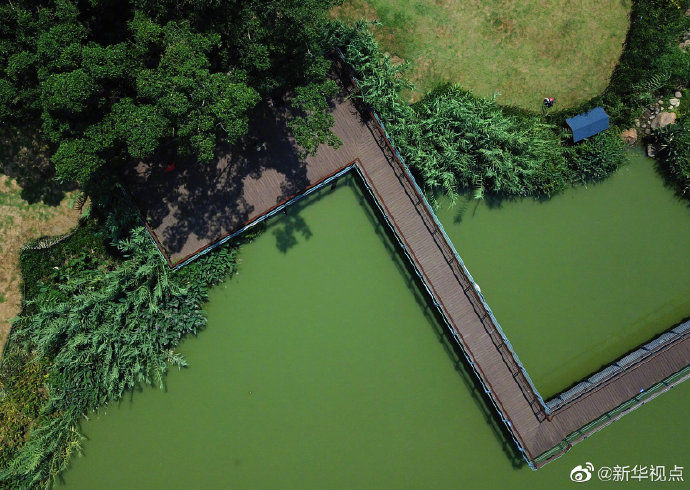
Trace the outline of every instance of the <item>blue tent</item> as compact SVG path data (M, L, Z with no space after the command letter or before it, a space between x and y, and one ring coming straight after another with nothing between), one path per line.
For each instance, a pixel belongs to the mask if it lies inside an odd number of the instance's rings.
M573 136L574 142L576 142L599 133L609 128L609 117L601 107L597 107L587 112L565 120L573 132Z

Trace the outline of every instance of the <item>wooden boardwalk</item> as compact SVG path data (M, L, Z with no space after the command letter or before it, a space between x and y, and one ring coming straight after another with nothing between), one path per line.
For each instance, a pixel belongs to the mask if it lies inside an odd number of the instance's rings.
M335 121L333 130L344 143L338 150L323 145L315 157L299 158L294 140L287 126L291 115L282 100L258 106L251 119L249 136L239 144L221 149L219 157L209 165L163 153L148 161L141 163L122 177L130 194L146 219L146 223L170 265L179 264L214 243L262 217L272 210L319 184L346 167L360 154L360 143L371 139L368 128L360 123L359 115L344 89L332 103L331 111ZM175 161L174 171L165 171L171 160ZM257 152L257 146L266 143L266 149Z
M344 143L340 149L321 148L317 156L300 161L295 157L294 146L286 127L287 115L282 115L272 127L265 122L280 110L268 109L258 130L265 132L261 137L268 143L266 152L247 156L233 148L211 168L215 180L201 176L191 165L182 168L183 189L167 195L172 182L153 193L151 179L161 175L154 164L143 164L128 178L129 188L149 220L149 227L171 265L185 259L260 218L306 190L314 188L339 171L350 168L357 173L420 279L507 429L531 466L538 467L537 458L564 440L567 436L690 364L690 335L675 341L553 411L549 411L531 382L466 269L404 165L396 155L374 115L365 108L357 106L345 96L353 87L346 77L342 93L331 107L336 121L334 131ZM208 200L200 198L204 192L210 192L213 209L208 210Z

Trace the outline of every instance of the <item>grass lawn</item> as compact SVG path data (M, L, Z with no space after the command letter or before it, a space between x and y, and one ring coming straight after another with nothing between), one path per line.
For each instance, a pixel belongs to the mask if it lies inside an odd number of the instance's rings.
M21 277L19 269L19 255L22 247L28 240L45 235L58 235L66 233L77 224L80 212L71 208L70 204L74 199L74 193L67 194L58 205L54 206L38 202L30 204L21 197L22 189L16 180L4 175L0 175L0 254L2 258L0 265L0 355L10 328L10 320L19 313L21 301Z
M629 22L630 0L409 0L402 2L395 0L347 0L333 11L333 15L348 21L361 19L380 20L382 25L374 28L375 35L383 50L413 64L409 75L417 88L411 95L411 100L418 100L428 91L445 82L456 82L478 95L487 96L500 91L499 103L535 110L540 110L542 99L547 96L555 97L559 108L574 106L601 92L605 87L621 53Z

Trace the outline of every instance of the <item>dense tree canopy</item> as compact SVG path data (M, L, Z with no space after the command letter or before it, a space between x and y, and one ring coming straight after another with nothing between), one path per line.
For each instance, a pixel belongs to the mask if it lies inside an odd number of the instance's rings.
M162 145L173 145L183 154L194 155L201 163L213 160L215 147L222 141L235 142L247 132L249 112L262 97L274 91L295 90L295 106L306 114L293 124L295 135L308 153L322 142L337 143L329 129L332 121L326 113L325 97L334 91L325 76L330 65L321 48L322 31L332 0L15 0L0 7L0 118L41 120L44 138L54 146L53 161L60 179L88 184L100 169L110 170L118 162L149 157Z

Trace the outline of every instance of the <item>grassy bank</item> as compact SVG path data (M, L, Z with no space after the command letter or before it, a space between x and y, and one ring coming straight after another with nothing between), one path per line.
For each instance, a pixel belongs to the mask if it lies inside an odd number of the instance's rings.
M478 198L488 194L500 197L529 196L550 196L572 185L605 178L624 161L619 132L639 114L643 106L660 94L686 81L690 69L688 52L679 49L678 44L690 23L683 10L666 1L653 0L649 2L633 1L630 31L627 35L625 49L604 92L576 108L545 115L500 105L497 100L484 98L467 92L457 84L448 84L434 89L415 104L408 103L403 95L410 87L407 66L384 54L364 21L352 27L335 22L332 27L331 44L340 46L360 79L363 100L378 112L403 156L431 195L442 192L455 196L459 190L472 189ZM574 146L564 118L601 104L611 117L612 127L607 131Z
M352 64L359 79L363 100L377 111L396 145L431 196L441 192L455 197L460 190L472 189L478 198L487 194L503 197L530 196L550 196L574 184L603 178L624 162L622 142L615 128L577 145L568 144L571 136L551 118L522 111L503 108L495 100L478 97L453 84L437 88L415 104L408 104L400 95L409 85L404 73L405 67L392 63L391 59L383 54L363 22L352 28L335 24L331 42L341 46L348 61Z
M589 105L602 104L617 124L630 125L633 118L638 116L642 107L657 99L661 95L672 93L678 85L687 85L690 75L690 49L680 49L679 44L684 33L690 31L690 16L684 14L690 6L690 1L646 0L634 0L631 12L631 25L625 41L625 48L611 78L609 85L600 97L595 97Z
M417 89L412 95L412 100L419 100L427 92L445 83L456 83L479 96L489 97L500 91L499 103L538 111L544 96L555 96L561 108L578 105L603 91L621 53L627 29L630 0L586 0L578 2L558 0L545 3L538 0L521 1L495 0L481 2L470 0L397 2L392 0L350 0L333 10L333 15L347 21L354 21L364 18L382 22L372 30L383 51L413 64L409 76Z

